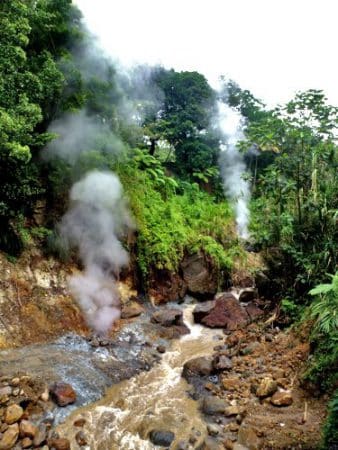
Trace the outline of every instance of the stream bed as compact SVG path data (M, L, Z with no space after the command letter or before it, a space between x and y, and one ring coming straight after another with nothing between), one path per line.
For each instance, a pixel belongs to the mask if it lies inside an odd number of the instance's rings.
M168 430L176 433L172 448L181 441L189 441L189 437L194 433L197 447L203 442L207 433L205 424L198 409L198 403L188 396L189 386L181 376L182 368L185 362L193 358L212 354L215 341L223 338L220 331L213 331L200 325L192 324L192 313L193 305L184 307L184 321L190 329L190 334L173 341L168 351L164 354L160 363L153 366L150 371L145 371L129 379L116 384L107 390L105 396L99 401L79 409L72 414L59 428L60 434L68 438L72 443L72 448L78 448L75 438L76 430L73 425L74 421L80 418L86 419L83 430L88 439L88 449L99 450L147 450L159 448L149 441L149 433L154 430Z

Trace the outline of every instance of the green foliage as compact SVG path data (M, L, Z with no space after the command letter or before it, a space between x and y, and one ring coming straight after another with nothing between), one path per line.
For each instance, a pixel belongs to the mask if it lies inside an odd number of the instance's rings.
M304 308L296 303L295 301L289 298L283 298L281 302L281 311L294 322L300 319L301 316L304 310Z
M274 153L273 162L258 171L253 210L254 215L252 232L258 242L265 247L277 246L284 255L284 268L288 267L289 285L295 287L288 293L294 297L306 295L310 286L322 281L328 271L334 271L337 265L338 241L336 218L338 207L338 180L336 174L338 163L338 154L335 134L332 132L338 121L338 109L326 104L325 98L321 91L312 90L298 95L283 108L277 109L259 121L249 123L247 130L248 139L245 144L248 149L254 142L263 154L267 152ZM266 219L261 226L257 226L262 213Z
M305 377L312 381L320 384L323 389L327 389L333 385L338 379L338 271L335 275L331 275L332 281L326 284L320 284L310 291L310 295L320 297L309 306L307 317L314 321L311 336L311 340L314 347L314 357Z
M43 184L36 161L38 150L54 137L45 132L46 126L51 119L63 87L64 78L54 61L61 51L65 35L69 33L67 24L72 10L71 1L44 0L34 1L13 0L0 2L0 164L1 193L0 198L0 247L8 251L19 251L26 237L15 230L21 227L18 218L30 211L39 195L44 192Z
M151 267L164 268L171 270L177 270L181 261L185 254L201 251L210 256L218 267L222 270L230 268L232 263L231 250L233 242L231 229L233 224L231 209L225 201L217 203L212 196L200 190L197 184L182 183L161 173L161 183L158 182L157 173L149 170L149 166L156 165L150 155L136 150L136 155L133 162L120 166L119 173L130 201L130 205L138 225L137 250L139 265L145 279ZM176 187L171 182L174 181L180 194L176 194Z
M338 389L334 393L332 398L329 404L328 411L328 416L327 416L323 431L323 450L333 448L338 442Z

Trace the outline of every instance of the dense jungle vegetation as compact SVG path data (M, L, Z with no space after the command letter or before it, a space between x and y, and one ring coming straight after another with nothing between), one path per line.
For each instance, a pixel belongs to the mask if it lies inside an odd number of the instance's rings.
M128 74L101 55L93 38L82 28L80 12L67 0L11 0L0 3L0 180L0 248L11 257L17 257L32 238L53 246L53 227L66 208L69 187L87 171L94 168L114 170L121 177L137 226L137 257L140 270L146 283L149 268L154 267L176 270L183 254L199 250L210 256L221 270L230 270L235 257L245 252L234 231L232 208L224 196L218 166L220 134L215 124L216 102L222 101L240 112L244 118L245 137L240 145L248 167L248 175L252 188L250 246L263 254L272 276L271 295L280 302L282 311L295 322L307 320L312 324L311 338L314 356L305 377L331 394L338 381L338 310L337 236L338 211L337 142L338 108L328 104L322 91L312 90L299 93L286 105L270 110L259 100L232 81L224 80L222 92L214 92L203 75L196 72L179 72L158 67L138 67ZM95 133L82 140L75 159L53 157L53 144L57 139L57 129L52 127L56 120L63 124L81 114L94 125ZM43 226L36 224L33 218L36 203L42 200L47 203L48 217ZM336 424L337 392L331 404L332 413L326 427L326 446ZM69 128L76 138L77 130Z

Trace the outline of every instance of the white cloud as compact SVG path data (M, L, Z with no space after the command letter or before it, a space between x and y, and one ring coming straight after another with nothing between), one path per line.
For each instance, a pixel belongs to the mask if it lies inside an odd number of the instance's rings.
M100 39L104 48L109 54L127 64L135 62L159 63L177 70L196 70L205 74L213 84L221 73L232 78L244 88L250 89L254 94L270 104L286 101L292 97L295 91L313 88L325 90L331 103L338 105L338 68L335 57L338 33L337 23L338 3L334 0L141 0L75 0L84 13L87 25Z

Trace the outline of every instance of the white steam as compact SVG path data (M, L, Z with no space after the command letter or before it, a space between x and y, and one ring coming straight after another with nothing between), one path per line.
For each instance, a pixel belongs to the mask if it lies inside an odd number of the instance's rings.
M47 146L42 155L45 160L49 160L55 157L61 158L74 166L83 155L100 147L104 147L105 153L119 154L123 148L122 142L110 131L108 126L97 117L89 116L86 111L82 110L80 112L74 113L69 113L64 115L60 118L53 121L49 127L47 132L55 133L58 137L50 142Z
M239 236L244 239L249 239L249 233L248 228L250 216L248 205L250 198L250 186L248 181L243 178L246 172L246 167L243 156L239 151L237 147L238 142L244 138L242 127L242 116L236 111L222 102L218 101L218 108L219 125L225 141L221 145L221 152L219 160L225 194L233 205L235 212L237 231Z
M93 171L85 175L83 179L74 184L70 192L70 208L63 218L59 226L59 231L67 247L77 249L81 260L84 266L84 270L82 274L71 277L69 284L72 293L78 302L89 325L96 331L104 334L120 316L119 299L116 283L121 268L128 265L129 257L120 240L125 232L134 226L125 204L122 186L117 176L113 173L97 171Z

